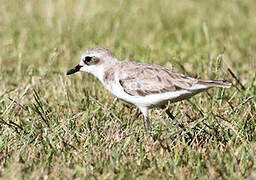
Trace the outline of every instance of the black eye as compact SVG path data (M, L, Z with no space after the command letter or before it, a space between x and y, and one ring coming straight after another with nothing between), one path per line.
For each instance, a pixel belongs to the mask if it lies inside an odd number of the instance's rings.
M91 63L92 59L92 57L88 56L86 56L83 61L84 61L85 64L89 65Z

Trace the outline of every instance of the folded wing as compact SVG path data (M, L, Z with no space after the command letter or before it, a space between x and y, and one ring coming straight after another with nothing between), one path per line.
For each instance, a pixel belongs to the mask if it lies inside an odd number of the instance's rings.
M119 73L119 83L123 88L125 92L133 96L145 96L151 94L155 94L168 92L182 90L187 89L185 90L189 90L199 81L197 80L172 71L166 68L159 66L155 65L151 65L129 61L123 61L120 68Z

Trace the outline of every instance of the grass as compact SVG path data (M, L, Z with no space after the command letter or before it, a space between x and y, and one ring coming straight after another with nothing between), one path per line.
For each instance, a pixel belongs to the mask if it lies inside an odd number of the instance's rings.
M256 25L255 12L256 4L253 0L243 1L236 0L230 1L213 0L147 1L80 1L48 0L42 1L2 0L0 8L0 154L0 178L5 179L86 179L168 179L239 179L256 177L256 121L256 103L255 99L256 89L256 42L255 33ZM96 46L108 47L120 59L133 59L137 61L157 64L174 69L185 74L206 79L225 79L233 82L233 87L229 89L212 89L189 100L171 104L170 107L177 120L184 125L185 129L176 129L162 110L153 110L150 114L153 124L153 133L146 133L140 113L134 106L118 101L100 85L99 81L90 75L82 73L67 77L64 73L79 62L80 55L84 50Z

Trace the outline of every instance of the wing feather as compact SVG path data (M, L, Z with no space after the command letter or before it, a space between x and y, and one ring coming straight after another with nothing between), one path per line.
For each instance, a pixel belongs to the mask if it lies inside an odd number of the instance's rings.
M170 92L184 89L188 89L192 87L197 81L196 79L184 76L184 75L172 71L168 69L157 65L153 65L138 63L131 61L123 61L120 66L119 71L119 83L123 88L125 92L133 96L145 96L151 94Z

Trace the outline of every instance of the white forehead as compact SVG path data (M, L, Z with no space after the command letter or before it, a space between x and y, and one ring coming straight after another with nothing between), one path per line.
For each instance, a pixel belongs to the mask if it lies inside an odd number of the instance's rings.
M97 48L93 48L88 50L83 53L81 57L83 58L87 56L103 57L114 57L112 53L107 49L102 47L95 47Z
M83 58L87 56L91 56L92 58L92 56L96 57L100 56L100 53L90 52L84 52L81 57Z

